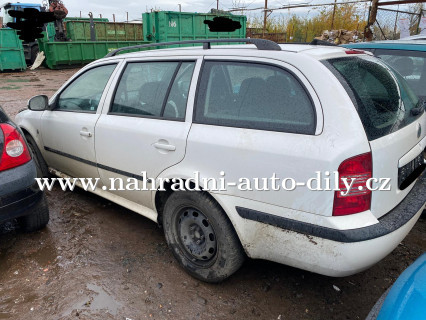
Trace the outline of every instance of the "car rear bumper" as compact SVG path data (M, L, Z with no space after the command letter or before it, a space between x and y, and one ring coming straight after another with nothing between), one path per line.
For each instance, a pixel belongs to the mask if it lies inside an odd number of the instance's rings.
M412 228L420 216L425 207L426 193L426 175L424 172L405 199L391 211L379 219L377 223L360 228L339 230L325 227L239 207L235 208L238 215L237 219L243 219L238 224L243 221L246 230L248 230L241 241L248 255L253 258L270 260L314 272L334 277L347 276L365 270L381 260L393 250L402 241ZM353 220L357 215L352 215Z
M0 173L0 222L3 222L12 219L31 214L31 208L37 204L42 198L43 193L40 190L37 183L35 182L36 172L35 166L33 160L23 165Z

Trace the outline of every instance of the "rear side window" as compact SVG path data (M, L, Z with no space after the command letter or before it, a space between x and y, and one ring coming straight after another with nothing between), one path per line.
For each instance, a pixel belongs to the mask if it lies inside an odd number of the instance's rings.
M399 50L393 50L375 49L375 55L379 57L393 68L400 73L400 74L419 97L426 98L426 52Z
M315 116L313 103L302 85L293 74L279 67L264 64L217 61L207 61L204 65L199 86L195 113L194 122L199 123L262 130L309 134L315 134Z
M325 62L326 64L342 83L355 105L369 140L373 140L389 134L407 125L415 120L418 116L415 117L411 115L411 109L417 107L419 102L417 97L407 84L401 75L387 67L376 58L363 56L364 57L351 57L332 59Z
M121 78L109 113L113 114L160 118L183 120L185 117L187 98L195 62L142 62L140 63L129 63L126 68Z

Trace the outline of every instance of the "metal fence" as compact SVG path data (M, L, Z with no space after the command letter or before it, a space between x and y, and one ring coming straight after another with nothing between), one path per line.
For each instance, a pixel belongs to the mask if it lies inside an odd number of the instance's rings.
M286 32L272 33L268 32L264 33L263 32L262 28L246 28L246 36L250 38L261 38L273 41L279 43L285 43L287 40L287 34Z
M395 40L400 39L401 34L400 25L400 20L405 19L409 25L409 29L410 35L415 35L420 33L420 25L421 17L426 16L426 10L423 10L419 13L388 9L382 8L378 8L376 21L372 27L373 35L373 40Z

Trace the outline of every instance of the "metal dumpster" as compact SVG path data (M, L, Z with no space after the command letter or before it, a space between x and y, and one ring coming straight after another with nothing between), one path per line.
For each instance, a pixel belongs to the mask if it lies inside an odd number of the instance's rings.
M143 35L143 28L141 23L124 23L102 22L95 21L94 24L96 36L96 41L140 41L144 40ZM66 24L67 36L73 41L91 41L90 30L90 21L67 21Z
M11 70L26 70L26 64L22 42L19 38L17 34L16 30L7 28L0 28L0 71Z
M54 22L51 22L46 24L46 30L49 40L50 41L54 41L55 35L55 29ZM68 17L67 17L63 19L65 28L66 28L66 22L71 21L90 21L90 18L69 17ZM93 18L94 22L108 22L110 21L106 18ZM90 33L89 31L89 36L88 40L90 40Z
M158 12L143 13L143 25L144 39L155 42L163 42L202 39L240 38L246 38L246 25L247 17L242 15L221 15L206 13L178 12L168 11L158 11ZM234 32L211 32L206 24L204 24L204 20L213 20L216 16L220 16L229 18L240 23L242 27Z
M68 66L83 65L104 57L109 52L118 48L149 43L150 42L138 41L81 41L59 42L51 42L47 41L47 36L43 39L39 39L39 43L40 51L44 51L46 57L45 64L49 69L60 69ZM124 51L123 53L126 53L139 50Z
M90 21L90 18L74 17L67 17L63 19L64 22L71 21ZM109 19L107 18L93 18L93 21L98 22L109 22Z

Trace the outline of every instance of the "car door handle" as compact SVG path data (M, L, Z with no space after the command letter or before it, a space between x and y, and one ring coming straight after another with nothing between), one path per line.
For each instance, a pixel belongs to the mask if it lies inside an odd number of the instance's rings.
M157 149L159 149L169 151L175 151L176 149L177 148L173 145L160 143L158 142L156 143L154 143L153 146Z
M80 135L83 136L88 137L92 137L92 133L87 131L80 131Z

